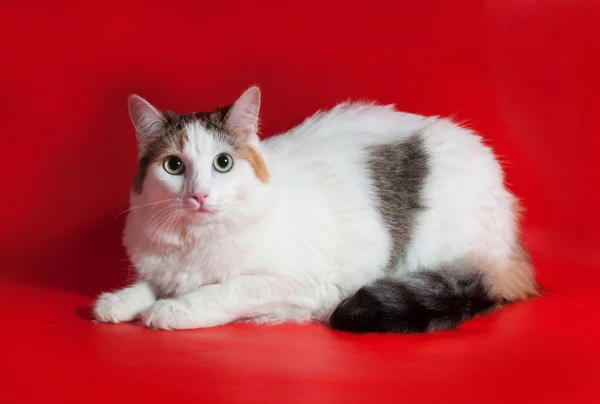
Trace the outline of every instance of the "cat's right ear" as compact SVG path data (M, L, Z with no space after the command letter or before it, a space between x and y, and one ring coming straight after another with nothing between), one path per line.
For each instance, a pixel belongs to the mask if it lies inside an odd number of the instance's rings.
M167 123L162 113L144 99L136 95L133 94L128 97L128 107L131 120L135 128L138 141L139 144L145 144L159 132L164 129Z

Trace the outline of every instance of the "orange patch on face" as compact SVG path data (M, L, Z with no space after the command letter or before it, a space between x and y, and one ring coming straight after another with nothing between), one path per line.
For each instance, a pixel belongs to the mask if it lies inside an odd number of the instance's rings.
M246 145L242 147L240 158L248 161L253 169L255 174L260 181L264 183L268 183L270 179L270 175L268 171L265 163L263 159L257 151L249 145Z

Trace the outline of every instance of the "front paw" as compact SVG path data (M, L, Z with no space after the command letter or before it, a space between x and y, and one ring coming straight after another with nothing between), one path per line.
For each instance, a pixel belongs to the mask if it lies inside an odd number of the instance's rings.
M93 314L95 319L100 322L119 323L133 320L139 313L139 309L133 300L126 298L126 296L122 296L118 293L103 293L94 305Z
M130 287L111 293L103 293L99 298L95 304L93 312L94 316L97 321L115 323L130 321L139 316L139 314L148 309L154 303L156 299L149 285L141 282Z
M191 308L186 302L175 299L165 299L157 302L149 309L143 313L141 318L144 325L150 328L166 330L177 330L194 328L193 321L194 314Z

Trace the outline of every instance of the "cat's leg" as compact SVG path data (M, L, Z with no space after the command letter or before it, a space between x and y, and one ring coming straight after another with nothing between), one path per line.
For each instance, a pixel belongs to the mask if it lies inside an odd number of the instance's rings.
M222 284L206 285L195 291L175 299L166 299L157 301L149 310L142 314L142 323L151 328L173 330L211 327L225 324L238 320L271 315L276 312L279 318L299 319L301 311L308 315L311 302L310 292L298 285L291 285L290 282L273 276L255 275L241 275Z
M103 293L98 299L94 306L93 313L96 320L102 322L109 322L114 323L125 322L133 320L155 303L156 297L150 286L145 282L139 282L127 288L114 292Z

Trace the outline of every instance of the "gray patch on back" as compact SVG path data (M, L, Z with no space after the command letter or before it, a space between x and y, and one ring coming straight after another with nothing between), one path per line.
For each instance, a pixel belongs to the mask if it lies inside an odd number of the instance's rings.
M387 270L392 271L402 260L415 227L418 214L424 209L422 202L422 192L425 180L429 172L428 157L420 133L400 142L376 146L369 148L368 168L375 183L376 192L378 199L378 207L383 217L392 238L392 246L388 261Z

